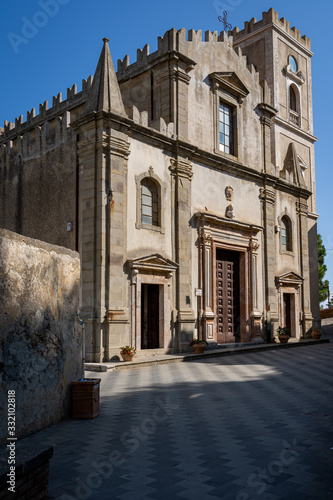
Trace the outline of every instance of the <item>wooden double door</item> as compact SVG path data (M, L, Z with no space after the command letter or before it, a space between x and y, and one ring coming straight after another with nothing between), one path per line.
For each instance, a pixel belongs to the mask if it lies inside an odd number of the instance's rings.
M240 341L240 260L238 252L229 251L221 249L217 249L216 254L216 301L217 343L232 343Z

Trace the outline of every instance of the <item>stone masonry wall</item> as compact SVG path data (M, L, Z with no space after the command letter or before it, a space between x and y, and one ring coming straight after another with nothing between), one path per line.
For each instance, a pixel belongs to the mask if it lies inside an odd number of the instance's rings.
M70 250L27 238L5 230L0 230L0 419L0 441L7 437L6 423L7 417L7 390L16 390L16 436L20 438L53 424L69 416L70 406L70 381L82 377L82 333L77 318L79 292L80 264L78 254Z

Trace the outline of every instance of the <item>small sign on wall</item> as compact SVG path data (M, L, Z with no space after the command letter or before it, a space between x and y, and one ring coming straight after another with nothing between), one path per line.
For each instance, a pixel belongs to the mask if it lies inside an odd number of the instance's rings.
M202 295L202 289L200 289L196 288L195 291L195 295L199 297L203 296Z

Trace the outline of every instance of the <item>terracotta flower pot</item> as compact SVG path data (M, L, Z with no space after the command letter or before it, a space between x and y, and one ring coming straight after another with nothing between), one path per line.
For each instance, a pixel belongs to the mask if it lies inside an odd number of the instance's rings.
M133 361L134 357L135 357L135 353L125 354L127 353L121 353L121 355L123 359L123 361Z
M318 340L319 340L322 334L322 331L320 330L318 331L313 331L311 332L313 339Z
M288 342L290 338L289 335L279 335L279 340L281 344L284 344Z
M196 354L200 354L204 352L206 345L205 343L197 343L192 345L193 349Z

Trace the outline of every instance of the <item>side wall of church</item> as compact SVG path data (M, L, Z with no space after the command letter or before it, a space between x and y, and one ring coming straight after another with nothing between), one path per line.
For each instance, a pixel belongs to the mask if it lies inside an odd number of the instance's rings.
M75 250L76 244L76 232L77 228L76 213L77 200L76 193L77 176L76 157L76 137L68 128L68 142L49 147L47 151L36 153L20 153L16 150L3 156L0 166L1 202L0 219L0 225L10 230L29 237L42 239L49 243L64 246ZM67 231L67 223L71 223L71 228Z
M92 83L92 77L82 81L82 90L77 93L77 86L67 89L67 99L63 101L61 93L54 97L50 109L47 100L39 106L38 116L34 109L27 113L27 118L24 122L22 115L12 123L5 122L4 128L0 130L0 227L34 238L72 249L78 249L78 195L77 137L70 125L81 112Z

